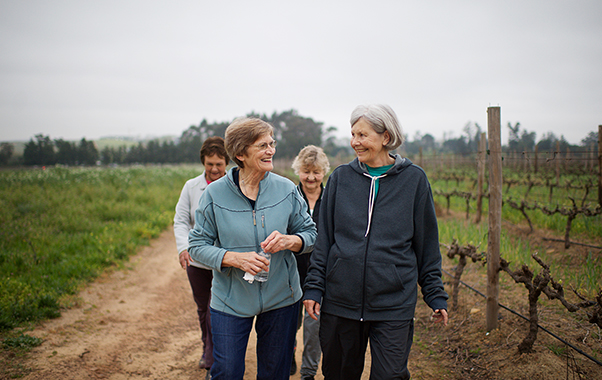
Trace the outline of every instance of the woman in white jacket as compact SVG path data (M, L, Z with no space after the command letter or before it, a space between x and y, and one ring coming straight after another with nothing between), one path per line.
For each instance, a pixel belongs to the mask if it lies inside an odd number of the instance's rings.
M174 231L180 265L186 270L196 304L201 330L201 338L204 345L204 352L199 362L200 367L209 370L213 362L213 350L209 309L212 277L212 270L197 262L193 261L188 251L188 241L189 231L194 228L195 218L195 211L198 205L201 195L209 183L218 179L225 175L227 165L230 160L224 145L224 139L220 137L208 137L200 149L200 159L205 168L201 175L187 181L182 190L176 209L174 220Z

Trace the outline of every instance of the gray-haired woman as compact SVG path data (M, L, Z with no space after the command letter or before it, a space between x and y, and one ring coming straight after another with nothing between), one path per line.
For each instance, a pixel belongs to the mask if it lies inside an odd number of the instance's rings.
M413 335L413 319L417 296L417 283L421 286L424 301L434 310L434 321L447 323L447 296L441 280L441 255L439 249L437 220L430 186L424 171L405 158L389 153L403 143L403 134L394 111L386 105L358 106L351 115L351 145L358 157L348 164L337 167L330 176L323 196L318 224L320 228L304 288L304 304L311 317L320 316L320 341L323 352L322 371L326 379L360 379L363 369L365 351L369 340L372 355L371 379L410 379L407 363Z
M307 209L316 225L318 221L321 200L324 188L323 181L330 168L330 164L328 158L322 148L312 145L308 145L302 149L294 160L292 166L295 173L299 178L299 184L297 187L307 204ZM303 348L302 361L300 370L301 380L313 380L317 372L321 355L320 343L318 338L319 324L319 320L311 318L307 312L304 313L301 307L300 312L299 327L303 322ZM305 254L296 256L301 282L303 284L307 274L307 270L311 256L311 252ZM293 367L290 374L294 374Z

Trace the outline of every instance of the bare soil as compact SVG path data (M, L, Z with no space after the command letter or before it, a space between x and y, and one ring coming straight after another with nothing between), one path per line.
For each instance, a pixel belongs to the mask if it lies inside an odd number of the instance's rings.
M202 350L196 309L185 272L179 267L172 229L168 229L131 259L125 270L116 270L104 275L81 292L76 306L63 312L61 317L40 324L27 334L45 339L43 344L23 356L4 351L2 363L12 362L0 371L1 379L19 377L30 380L51 379L203 379L206 371L197 367ZM485 326L485 299L464 287L460 292L459 310L452 314L448 327L432 324L429 320L431 312L421 300L416 311L415 337L410 358L410 371L415 379L602 379L602 368L540 330L534 353L519 355L517 346L527 333L527 322L500 308L499 329L487 333ZM540 323L602 361L602 346L599 328L588 323L583 312L570 314L552 302L542 302ZM527 316L525 289L515 284L502 273L500 285L503 293L500 302ZM469 264L462 279L484 293L486 289L485 270L477 264ZM245 379L254 379L256 374L254 346L256 337L252 333L247 353ZM363 379L369 379L370 356L368 351ZM444 269L452 273L453 262L444 257ZM562 243L548 243L552 249L564 250ZM571 247L572 254L582 254L581 248ZM300 364L301 350L299 346L295 359ZM506 225L521 234L521 228ZM298 371L291 379L299 379ZM299 332L297 342L303 342ZM319 371L317 379L323 378Z

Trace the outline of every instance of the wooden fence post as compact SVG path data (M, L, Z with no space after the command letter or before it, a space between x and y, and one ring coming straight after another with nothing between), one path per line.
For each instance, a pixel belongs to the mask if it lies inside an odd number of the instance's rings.
M538 145L535 145L534 156L534 173L537 174L538 170Z
M488 238L487 261L487 294L486 317L486 327L488 331L498 328L499 296L500 241L501 237L502 186L502 163L501 140L501 113L499 105L494 107L488 107L488 136L490 156L489 161L489 219Z
M486 152L486 133L481 133L478 149L477 164L477 172L478 176L477 183L477 199L475 223L480 223L482 216L482 210L483 188L485 172Z
M560 140L557 140L556 143L555 161L556 169L556 185L559 186L560 184L560 163L561 159L560 144Z
M591 168L591 172L595 174L595 162L594 164L595 158L595 144L591 142L589 149L588 157L586 157L586 171L590 173L590 166Z
M599 171L598 184L598 202L602 207L602 125L598 125L598 167Z

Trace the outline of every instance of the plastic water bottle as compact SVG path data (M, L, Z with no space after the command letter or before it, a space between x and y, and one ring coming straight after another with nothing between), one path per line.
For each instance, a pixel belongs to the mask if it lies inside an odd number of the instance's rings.
M269 272L268 272L264 270L259 271L254 277L254 281L264 282L268 280L268 278ZM267 258L271 263L271 254L264 252L263 249L257 253L261 256ZM271 264L268 264L268 269L270 265Z

